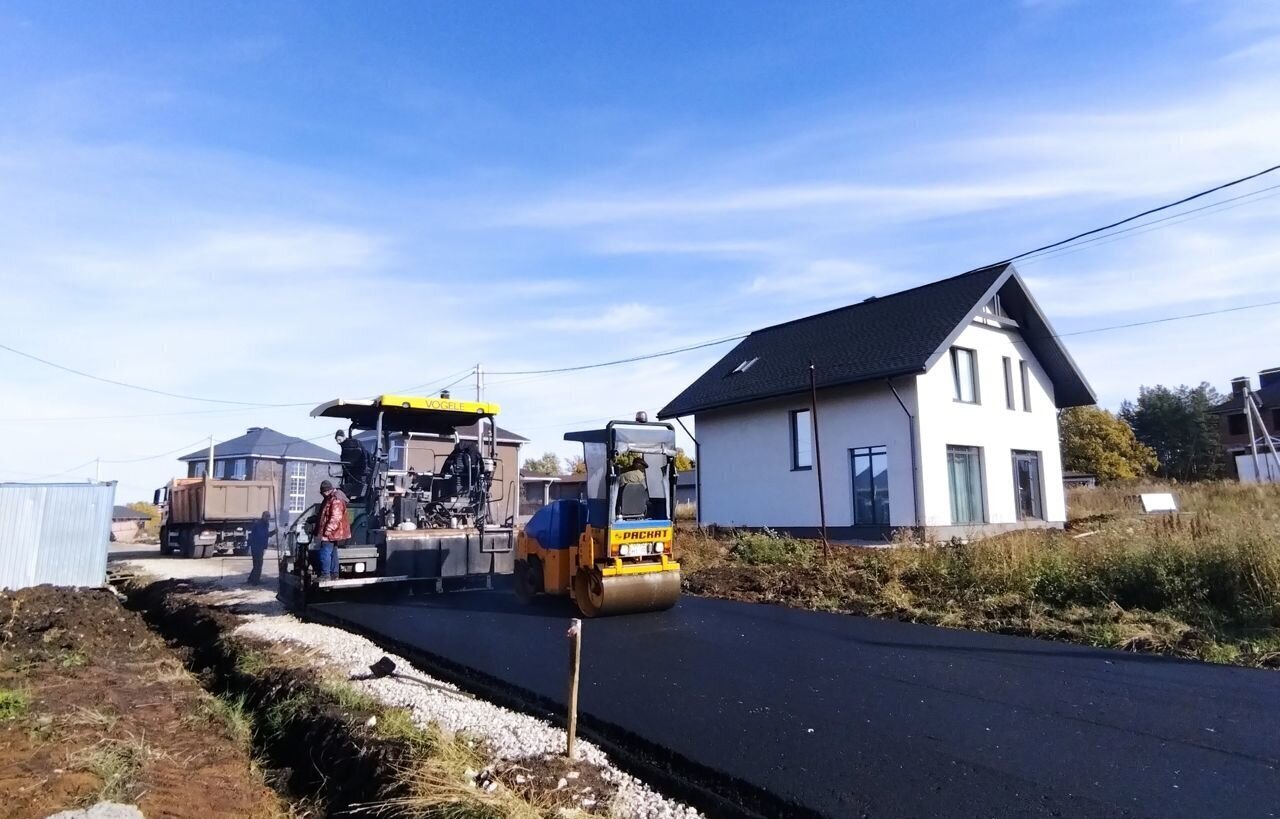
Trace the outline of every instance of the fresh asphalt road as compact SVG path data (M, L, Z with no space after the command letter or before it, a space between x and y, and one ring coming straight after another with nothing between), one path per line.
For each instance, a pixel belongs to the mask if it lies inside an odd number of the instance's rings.
M1057 643L783 608L686 597L670 612L585 621L581 711L789 801L831 817L1276 817L1280 810L1280 674L1091 649ZM506 593L477 591L400 603L329 603L321 607L331 615L564 703L567 609L554 602L525 608Z

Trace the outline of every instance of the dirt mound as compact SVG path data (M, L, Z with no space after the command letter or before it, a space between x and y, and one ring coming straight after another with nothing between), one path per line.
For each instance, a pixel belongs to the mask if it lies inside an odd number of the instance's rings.
M120 657L117 650L122 644L139 646L154 639L141 619L121 607L109 591L89 589L81 590L42 586L13 592L0 592L0 648L10 663L33 663L67 659L68 652L78 652L107 665Z
M109 591L44 587L0 593L0 793L4 794L0 817L43 817L61 810L90 805L102 799L138 804L145 815L159 817L225 817L268 816L279 813L279 802L252 767L246 739L238 734L234 711L205 693L163 641L151 633L140 616L123 608Z

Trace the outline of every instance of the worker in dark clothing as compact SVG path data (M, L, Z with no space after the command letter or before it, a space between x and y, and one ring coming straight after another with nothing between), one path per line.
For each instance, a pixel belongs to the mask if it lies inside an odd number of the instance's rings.
M339 580L340 564L336 548L345 545L351 537L351 530L348 518L348 499L342 491L334 488L330 481L324 479L319 487L323 499L314 532L314 537L318 544L319 571L320 579Z
M265 551L271 537L277 532L270 528L271 512L264 511L261 517L250 526L247 536L247 543L252 560L252 568L247 582L252 585L260 585Z
M348 436L340 429L334 436L339 447L343 468L341 490L349 500L359 501L364 497L368 468L368 454L363 445L353 436Z

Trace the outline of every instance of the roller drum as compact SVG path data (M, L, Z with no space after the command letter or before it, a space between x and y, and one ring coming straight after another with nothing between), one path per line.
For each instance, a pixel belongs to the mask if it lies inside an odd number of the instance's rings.
M585 616L592 617L665 610L674 606L680 596L681 580L679 570L609 577L604 577L596 570L580 571L575 578L575 599L578 607Z

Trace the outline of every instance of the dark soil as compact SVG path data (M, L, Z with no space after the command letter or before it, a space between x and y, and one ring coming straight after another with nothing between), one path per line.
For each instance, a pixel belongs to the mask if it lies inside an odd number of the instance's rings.
M594 811L607 805L617 787L605 780L598 767L572 762L561 755L529 758L505 765L497 773L497 778L515 792L531 802L546 806L548 814L561 809L584 809Z
M241 700L257 726L253 736L255 754L268 766L267 778L294 801L309 803L311 815L329 816L349 815L352 809L404 795L398 773L409 764L413 748L405 743L386 739L367 729L364 723L375 712L343 708L310 667L284 667L270 647L232 636L240 616L198 602L198 586L177 580L128 587L130 606L136 608L184 657L189 668L200 675L214 692Z
M152 634L138 615L125 609L109 591L40 587L0 594L0 690L23 703L0 722L0 817L43 817L60 810L90 804L105 796L137 804L147 817L266 817L280 814L282 805L254 768L247 749L218 717L209 697L162 641Z

